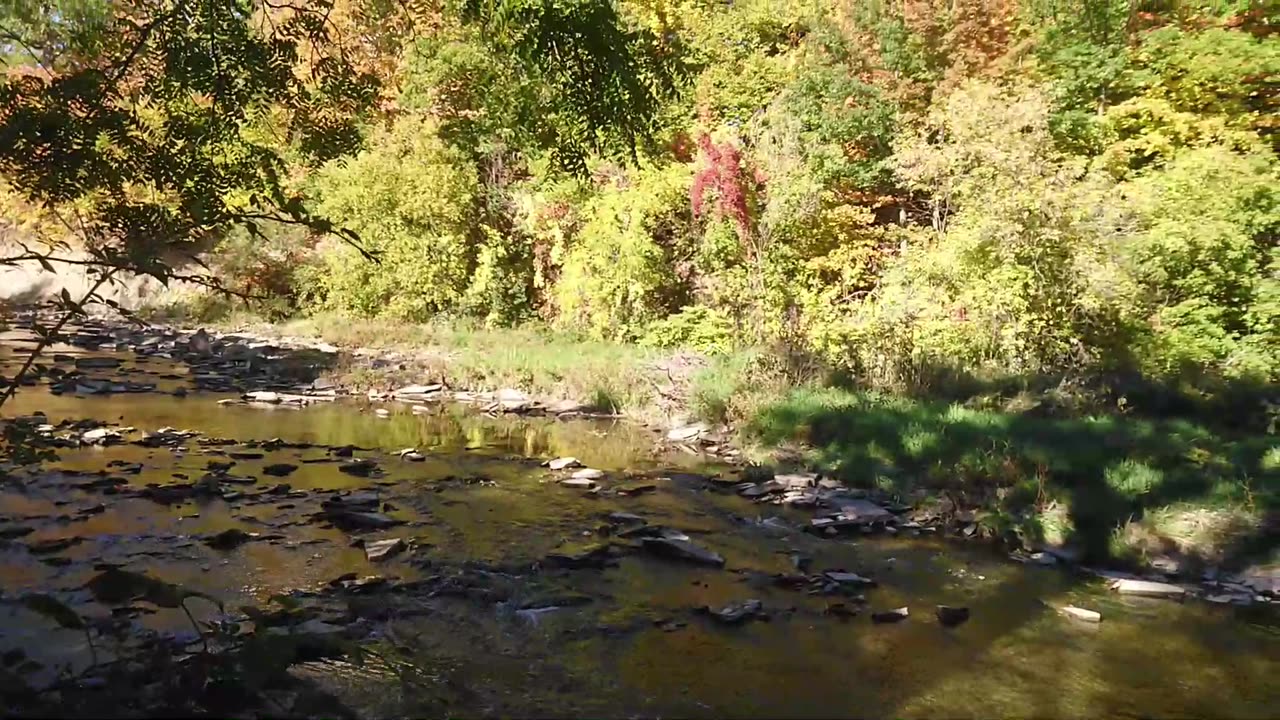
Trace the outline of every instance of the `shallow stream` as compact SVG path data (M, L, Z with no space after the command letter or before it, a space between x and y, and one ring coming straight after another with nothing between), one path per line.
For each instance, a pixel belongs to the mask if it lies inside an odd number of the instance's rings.
M448 404L417 415L400 405L385 419L360 402L342 401L295 409L217 405L226 395L195 391L183 398L159 392L93 396L51 395L44 385L24 389L4 411L8 416L44 412L50 423L86 417L151 431L167 426L201 433L176 449L128 444L63 450L35 481L0 483L0 529L26 527L31 532L0 542L0 587L7 599L31 592L53 592L87 615L106 613L83 588L98 562L111 562L217 596L230 609L300 590L314 590L349 572L410 584L458 567L480 568L497 580L489 596L436 594L369 633L370 647L395 645L394 661L310 663L296 670L318 680L363 717L474 715L613 717L1276 717L1280 708L1280 630L1266 610L1116 596L1088 576L1013 562L991 548L928 536L821 537L797 531L809 515L793 509L752 503L707 480L736 472L687 454L660 450L651 432L624 423L487 416ZM723 568L684 563L642 552L621 552L603 567L559 568L546 559L599 546L636 521L607 517L620 511L681 532L726 560ZM89 662L83 637L11 602L0 604L0 653L17 647L48 667ZM402 524L364 532L347 531L313 517L334 491L376 491L380 510ZM247 480L230 499L201 497L163 503L132 491L198 480L214 462L233 462L229 474ZM798 565L806 572L845 570L874 578L878 586L860 591L866 602L778 585L774 576L796 574ZM125 362L121 368L101 372L170 390L187 382L183 363L97 350ZM563 486L543 461L565 455L605 472L598 494ZM341 472L332 448L351 445L381 468L369 478ZM755 599L763 615L731 625L696 610ZM143 626L174 633L191 631L182 611L160 609L135 618ZM354 538L406 540L407 550L376 563L351 542ZM216 550L204 540L234 527L258 536L236 547ZM12 375L22 335L0 337L0 374ZM968 607L972 618L955 628L935 619L937 605ZM1101 624L1081 623L1054 610L1068 604L1099 611ZM909 607L903 622L875 623L873 612ZM285 477L269 477L262 469L281 462L298 466ZM109 495L97 483L103 472L122 481ZM396 454L415 447L427 460L407 463ZM191 610L206 620L217 610L196 600ZM49 351L81 357L86 351L64 345Z

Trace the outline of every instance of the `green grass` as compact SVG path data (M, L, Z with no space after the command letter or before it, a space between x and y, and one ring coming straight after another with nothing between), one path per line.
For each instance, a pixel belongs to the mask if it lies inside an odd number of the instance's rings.
M1233 553L1254 549L1267 515L1280 509L1280 440L1268 435L1227 435L1186 420L1145 420L1110 416L1050 418L831 389L798 389L763 409L744 427L744 435L765 448L804 447L804 461L858 485L884 487L905 495L947 492L975 505L996 509L989 522L997 529L1015 533L1029 544L1068 541L1096 560L1118 556L1117 536L1143 538L1142 553L1173 552L1195 561L1216 562Z
M495 329L463 323L414 324L383 320L352 319L334 315L321 315L274 325L250 324L240 328L283 336L315 337L341 347L378 349L401 354L406 369L373 369L357 364L337 371L338 380L360 387L386 387L399 382L445 381L452 387L471 390L490 390L508 387L539 395L579 401L598 411L624 413L657 422L663 413L663 399L657 388L671 381L658 363L671 354L626 344L595 340L538 327Z

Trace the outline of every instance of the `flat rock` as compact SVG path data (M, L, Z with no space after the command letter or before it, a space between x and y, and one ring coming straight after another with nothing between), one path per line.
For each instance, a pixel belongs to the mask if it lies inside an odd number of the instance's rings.
M688 540L671 537L646 537L641 539L642 547L654 555L708 566L723 567L725 563L724 558L718 554L695 544Z
M589 489L596 487L597 483L593 480L588 478L582 478L573 477L562 479L559 484L566 487Z
M563 457L547 461L544 465L553 470L558 470L581 467L582 464L574 457Z
M334 507L330 507L325 510L324 516L335 525L345 529L375 529L393 527L403 522L379 512L354 510Z
M277 404L283 401L280 394L272 391L253 391L244 394L241 398L254 402L273 404Z
M708 427L704 423L671 429L666 436L668 440L680 442L689 441L695 439L708 431Z
M1121 594L1150 597L1155 597L1175 599L1182 599L1186 593L1185 588L1168 583L1128 579L1118 579L1111 583L1111 588Z
M823 576L830 581L845 585L860 587L874 587L877 583L869 578L853 573L836 571L823 572Z
M81 441L93 444L108 444L112 442L119 441L122 437L121 433L113 429L107 428L98 428L85 432L81 437Z
M1070 605L1059 608L1060 612L1069 617L1086 622L1095 623L1101 622L1102 616L1099 612Z
M592 468L584 468L577 470L570 476L573 479L584 480L598 480L605 477L605 472L601 470Z
M82 357L75 360L75 367L82 370L89 369L106 369L117 368L122 364L120 359L109 357Z
M365 544L364 548L367 559L372 562L380 561L396 554L406 549L407 545L401 538L391 538L387 539L371 542Z
M603 568L612 561L612 554L608 545L596 545L576 553L551 553L543 561L550 566L576 569L585 568Z

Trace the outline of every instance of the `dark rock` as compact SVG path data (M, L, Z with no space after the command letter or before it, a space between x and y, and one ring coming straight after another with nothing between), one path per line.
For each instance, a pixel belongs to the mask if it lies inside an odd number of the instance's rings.
M203 542L210 547L219 550L230 550L252 540L257 537L257 533L250 533L236 528L232 528L218 533L214 535L204 538Z
M261 459L265 457L264 453L255 451L232 451L227 453L229 457L236 460L252 460Z
M955 627L967 621L970 617L970 609L966 607L957 607L953 606L939 605L936 610L936 615L940 623L946 627Z
M873 622L881 624L888 623L895 623L905 620L909 615L909 611L907 607L903 607L891 610L872 613L871 617Z
M403 521L392 518L384 514L376 512L351 510L340 508L328 508L323 512L323 517L338 527L345 530L368 529L376 529L392 527L403 524Z
M827 605L824 610L824 613L830 615L842 618L847 618L856 617L860 612L859 608L854 608L843 602L834 602Z
M645 524L646 520L641 516L625 512L613 512L608 514L607 519L612 522L628 524L632 523L639 524Z
M352 457L356 446L348 445L346 446L336 447L331 450L332 454L337 457Z
M726 561L720 555L686 540L664 537L647 537L642 539L642 547L651 553L665 558L674 559L715 567L723 567Z
M369 477L377 470L377 466L376 462L366 459L362 459L356 461L339 465L338 469L344 473L360 477Z
M70 537L40 541L28 544L28 551L34 555L40 555L57 553L84 542L82 537Z
M288 463L276 463L263 467L262 472L267 475L277 477L283 477L289 475L297 470L299 466Z
M34 528L26 526L9 526L11 527L0 528L0 539L12 539L24 536L34 531Z
M654 491L658 488L655 484L634 484L620 487L615 490L619 495L628 496L633 496Z

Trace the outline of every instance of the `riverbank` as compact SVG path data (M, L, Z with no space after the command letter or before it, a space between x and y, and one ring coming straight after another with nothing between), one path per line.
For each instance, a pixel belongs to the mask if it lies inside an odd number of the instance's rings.
M988 537L1031 552L1047 550L1060 559L1157 570L1182 578L1248 568L1274 578L1278 564L1273 545L1280 501L1280 446L1273 435L1234 433L1183 419L1047 415L1039 404L933 402L823 386L817 371L799 369L761 350L720 358L573 338L538 329L483 330L318 318L273 325L250 319L220 322L212 338L226 332L232 345L274 342L299 351L313 378L336 393L388 399L405 386L438 385L502 410L531 408L628 417L693 452L707 452L735 462L748 461L780 472L815 471L855 486L882 491L907 503L937 506L953 530L968 537Z

